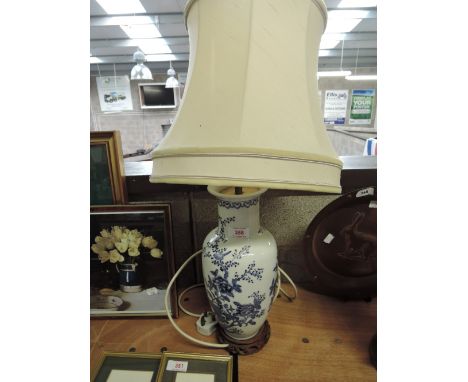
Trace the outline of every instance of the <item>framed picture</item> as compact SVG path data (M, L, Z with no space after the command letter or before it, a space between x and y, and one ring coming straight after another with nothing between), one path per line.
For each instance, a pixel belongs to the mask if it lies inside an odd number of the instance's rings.
M136 382L155 382L159 368L161 359L161 354L139 353L127 353L105 352L95 373L92 378L92 382L125 382L129 381Z
M119 131L102 131L98 132L91 132L90 139L90 205L102 205L123 204L127 204L127 195L124 168L121 139Z
M174 273L174 261L171 214L170 204L142 204L136 205L98 206L91 207L90 220L90 281L91 285L90 312L92 317L159 316L166 316L165 297L167 286ZM175 285L171 288L170 301L170 312L173 317L178 317Z
M164 352L161 360L157 378L157 382L232 382L233 366L233 361L232 356L199 354L179 353Z

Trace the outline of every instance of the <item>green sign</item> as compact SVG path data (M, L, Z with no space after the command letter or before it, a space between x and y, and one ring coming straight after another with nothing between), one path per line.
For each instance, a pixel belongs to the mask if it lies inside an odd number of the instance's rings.
M374 105L375 89L368 89L366 90L352 90L352 95L350 117L349 123L352 124L369 125L371 124L373 105Z

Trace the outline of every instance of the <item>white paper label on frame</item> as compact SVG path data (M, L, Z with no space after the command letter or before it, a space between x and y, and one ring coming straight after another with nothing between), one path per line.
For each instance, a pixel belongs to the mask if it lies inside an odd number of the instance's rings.
M327 243L325 244L330 244L333 239L334 239L334 234L333 236L330 232L324 239L323 242Z
M377 208L377 201L374 200L369 203L369 208Z
M193 373L177 373L176 377L175 382L215 382L215 375L211 374Z
M374 188L370 187L369 188L363 189L357 192L356 197L357 198L370 195L374 195Z
M232 229L231 230L231 236L237 238L249 238L249 229L247 228L234 228Z
M188 361L170 360L169 359L166 368L166 370L171 371L186 372L187 370L188 365Z

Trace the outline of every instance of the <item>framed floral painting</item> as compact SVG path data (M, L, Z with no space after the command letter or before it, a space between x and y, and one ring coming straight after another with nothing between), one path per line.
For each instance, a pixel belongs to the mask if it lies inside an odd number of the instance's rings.
M90 312L92 317L127 316L166 316L165 297L167 286L174 273L174 261L171 214L170 204L139 204L135 205L91 206L90 221ZM175 285L171 289L169 313L174 317L178 316Z

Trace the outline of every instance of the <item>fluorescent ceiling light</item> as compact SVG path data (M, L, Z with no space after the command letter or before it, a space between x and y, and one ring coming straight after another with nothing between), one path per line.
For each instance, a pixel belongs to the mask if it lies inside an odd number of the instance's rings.
M369 13L369 11L365 10L332 10L328 12L328 18L331 19L362 19L367 17Z
M326 29L324 33L344 33L352 31L362 20L360 19L343 19L338 18L334 19L328 19L327 25Z
M351 75L351 71L324 71L322 72L318 72L317 75L319 77L343 77Z
M154 24L158 22L158 16L145 16L141 15L139 16L111 16L107 18L108 21L103 25L133 25L150 24Z
M345 39L346 38L346 34L344 33L326 33L328 34L323 34L322 39L323 40L340 40L340 41Z
M139 0L96 0L99 5L104 9L106 13L110 15L115 14L123 14L142 13L146 13L146 11Z
M325 50L321 49L323 50L319 50L319 57L326 57L330 55L331 54L331 50Z
M128 24L126 23L121 24L120 27L135 44L135 46L138 46L144 54L168 54L172 52L165 39L161 38L161 34L155 24L151 22L146 24L131 24L131 17L129 17Z
M102 63L102 60L97 57L90 57L90 63L93 64Z
M143 25L120 25L121 29L129 36L129 38L135 39L148 38L155 38L162 37L156 25L152 24L145 24Z
M172 53L172 51L168 45L167 41L163 38L150 38L148 39L132 39L132 45L139 47L141 51L145 53L145 55L151 54Z
M145 54L145 55L152 54L168 54L173 52L167 44L166 40L160 38L158 39L147 39L137 40L139 41L137 45Z
M340 56L336 54L337 50L325 49L320 49L319 52L319 57L334 57L339 58Z
M338 4L338 8L359 8L376 7L377 5L377 0L343 0Z
M349 76L345 76L346 80L364 81L368 80L369 81L373 81L377 80L377 75L351 75Z
M340 40L337 40L323 39L323 37L320 43L320 48L318 49L332 49L336 47L340 42Z
M149 54L151 55L146 55L146 61L148 62L152 62L171 61L176 61L176 56L173 54Z

